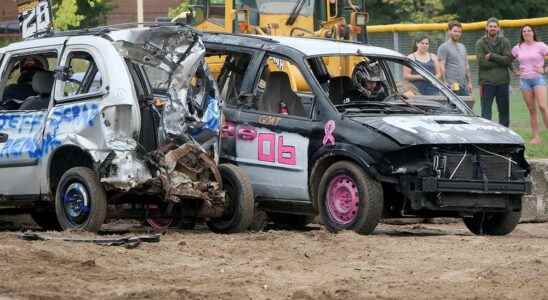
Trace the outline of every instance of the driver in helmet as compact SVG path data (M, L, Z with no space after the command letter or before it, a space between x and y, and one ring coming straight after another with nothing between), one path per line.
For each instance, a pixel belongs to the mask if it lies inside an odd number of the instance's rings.
M384 75L378 62L363 61L356 65L353 71L352 78L353 84L359 95L359 96L364 97L368 100L375 101L382 101L387 95L384 87L382 83L385 79Z

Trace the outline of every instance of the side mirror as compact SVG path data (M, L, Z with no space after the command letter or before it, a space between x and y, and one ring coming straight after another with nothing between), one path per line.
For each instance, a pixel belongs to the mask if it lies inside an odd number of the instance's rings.
M351 15L351 25L361 27L365 27L369 21L369 16L367 12L353 12Z
M250 13L248 9L238 9L236 13L237 18L237 22L251 23L250 22Z
M74 73L71 66L61 66L57 68L56 68L54 72L55 72L55 75L54 75L57 80L63 81L67 81L73 77Z

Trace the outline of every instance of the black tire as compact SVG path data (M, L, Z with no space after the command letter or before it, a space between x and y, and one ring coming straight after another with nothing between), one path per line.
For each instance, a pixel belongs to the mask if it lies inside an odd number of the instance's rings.
M178 223L176 227L179 229L187 230L191 230L195 229L197 222L196 218L182 218Z
M310 215L296 215L292 214L274 213L268 213L269 219L277 226L289 229L304 229L308 224L312 222L314 216Z
M212 218L207 222L207 226L214 232L219 233L234 233L247 231L252 223L254 215L254 199L253 190L250 179L245 172L235 165L229 164L220 164L219 169L223 182L223 187L226 193L227 208L224 215L219 218Z
M251 231L257 232L265 230L269 218L267 214L264 210L257 208L256 208L254 212L253 220L249 228L250 232Z
M521 217L521 211L516 212L512 211L497 213L484 213L482 212L474 214L473 217L466 217L462 219L469 230L476 235L486 235L501 236L509 234L515 229L519 222Z
M41 207L33 209L30 215L34 222L38 225L43 229L47 231L58 231L62 229L57 219L54 207Z
M318 206L320 210L320 217L321 221L327 229L332 232L337 232L341 230L350 229L360 234L371 234L375 229L381 218L383 210L383 192L382 185L377 181L371 178L357 164L347 161L339 161L330 166L325 172L320 181L318 189ZM333 210L330 199L327 194L330 192L330 185L334 185L339 180L349 187L348 194L352 194L354 199L353 203L348 204L346 215L337 217L335 212L330 212Z
M55 197L55 209L58 221L62 229L66 230L73 229L77 229L95 232L100 230L106 218L107 212L107 199L105 191L97 176L93 170L85 167L74 167L65 172L61 178L58 184ZM72 198L72 205L65 205L65 198ZM87 203L81 199L87 198Z

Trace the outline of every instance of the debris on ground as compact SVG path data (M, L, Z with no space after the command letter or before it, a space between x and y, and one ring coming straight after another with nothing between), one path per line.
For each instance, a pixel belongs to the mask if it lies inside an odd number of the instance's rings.
M82 243L90 243L99 245L104 246L122 246L126 248L130 249L138 247L142 243L156 243L160 242L160 235L158 234L145 235L133 236L113 237L109 238L106 237L102 238L79 238L61 237L46 233L41 233L29 231L22 233L16 235L20 239L28 241L41 241L56 240L69 242Z

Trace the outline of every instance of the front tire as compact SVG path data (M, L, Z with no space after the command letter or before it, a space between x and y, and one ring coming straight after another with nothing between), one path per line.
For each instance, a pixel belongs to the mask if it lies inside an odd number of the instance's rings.
M506 211L508 212L496 213L488 213L482 212L474 214L472 217L466 217L462 219L469 230L476 235L486 235L501 236L509 234L514 230L520 221L521 211L516 212L512 211Z
M229 164L220 164L219 169L223 182L223 188L225 192L227 204L223 216L216 218L212 218L207 222L207 226L214 232L219 233L235 233L247 231L252 223L254 214L254 197L253 190L250 179L245 172L235 165Z
M383 192L381 184L377 181L371 178L357 164L347 161L341 161L335 163L328 168L322 177L320 182L318 195L319 199L320 217L322 222L330 232L336 232L346 229L351 229L360 234L371 234L376 227L382 215L383 207Z
M55 199L55 208L58 221L63 230L77 229L95 232L99 231L106 218L107 210L107 198L103 187L94 171L85 167L74 167L65 172L58 183Z

